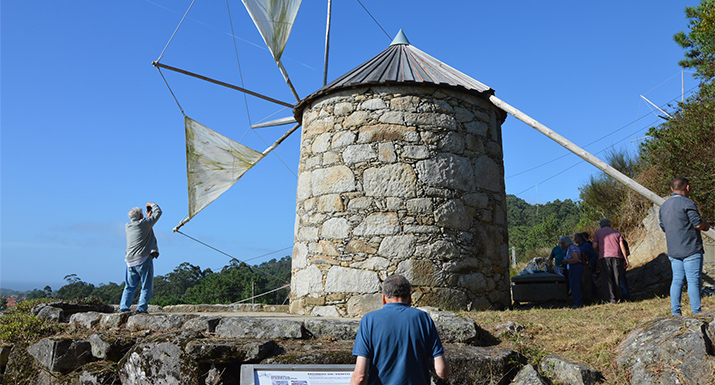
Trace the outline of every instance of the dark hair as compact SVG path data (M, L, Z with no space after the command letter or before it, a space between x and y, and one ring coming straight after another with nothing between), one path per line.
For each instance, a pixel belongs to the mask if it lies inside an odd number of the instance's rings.
M581 243L585 242L586 239L584 238L583 233L575 233L573 239L575 243Z
M410 298L411 294L411 286L408 280L404 277L400 275L392 275L386 279L383 283L383 287L382 291L385 296L389 298L398 298L405 299Z
M689 183L688 179L682 176L677 176L671 180L671 189L674 191L684 191Z

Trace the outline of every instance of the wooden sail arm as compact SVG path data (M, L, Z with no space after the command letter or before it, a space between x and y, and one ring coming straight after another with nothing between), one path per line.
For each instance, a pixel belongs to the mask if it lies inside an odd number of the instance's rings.
M331 20L332 0L328 0L327 18L326 25L325 48L324 61L323 84L324 87L327 83L328 66L329 54L329 44L330 32Z
M295 105L266 96L229 83L217 80L198 74L178 68L160 63L157 61L153 61L152 65L158 68L162 68L200 79L212 83L219 85L245 93L276 104L293 109Z
M611 166L547 127L529 116L493 95L488 98L494 105L532 127L599 169L660 207L666 200L625 175ZM702 234L714 240L715 240L715 230L711 229L708 232L703 231Z
M287 131L262 153L263 157L267 156L266 155L272 151L279 145L289 136L298 129L301 125L300 123L297 124Z
M289 124L293 123L297 123L296 119L295 118L291 116L270 121L251 125L251 129L270 127Z
M289 87L297 102L300 102L301 98L300 98L289 77L287 72L282 64L282 63L279 59L276 63L286 83Z

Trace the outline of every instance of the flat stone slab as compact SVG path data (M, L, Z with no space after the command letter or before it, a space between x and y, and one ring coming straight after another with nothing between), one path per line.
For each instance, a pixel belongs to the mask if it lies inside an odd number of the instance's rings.
M103 313L92 311L87 312L77 313L71 315L69 319L69 324L74 327L81 327L89 329L99 324L101 319L102 319Z
M124 313L119 313L103 314L101 320L100 318L99 326L104 329L117 328L125 324L129 318L130 314L126 312L122 312Z
M244 317L224 317L218 324L215 331L217 336L227 338L246 338L269 339L302 339L307 337L303 324L303 320L299 319L266 318Z
M182 327L186 321L198 317L198 315L188 314L151 314L143 313L130 316L127 321L126 328L132 330L161 330L178 329Z
M349 319L310 319L305 321L305 328L310 334L316 338L321 338L328 337L340 340L354 340L357 334L359 324L359 320Z

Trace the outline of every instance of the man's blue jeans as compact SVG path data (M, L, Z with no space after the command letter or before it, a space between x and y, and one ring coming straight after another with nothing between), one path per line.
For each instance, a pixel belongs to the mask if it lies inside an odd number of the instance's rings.
M137 312L147 312L148 304L153 294L153 258L149 257L143 264L131 267L127 267L125 279L125 287L122 296L120 306L120 311L129 311L134 298L135 292L140 282L142 286L137 307Z
M681 260L670 257L672 272L673 276L670 289L671 303L671 311L672 315L682 315L681 310L681 296L683 285L687 281L688 286L687 290L691 308L693 314L701 313L700 284L700 280L703 264L703 254L697 253Z

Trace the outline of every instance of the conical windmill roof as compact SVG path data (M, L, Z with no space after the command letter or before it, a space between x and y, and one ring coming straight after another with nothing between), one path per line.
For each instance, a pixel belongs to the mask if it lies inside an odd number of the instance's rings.
M323 87L300 101L294 110L295 117L300 121L303 109L312 101L321 96L343 89L359 87L367 85L397 85L422 86L437 86L449 88L456 88L486 98L494 93L493 89L433 57L410 44L401 29L398 34L388 48L369 60Z

